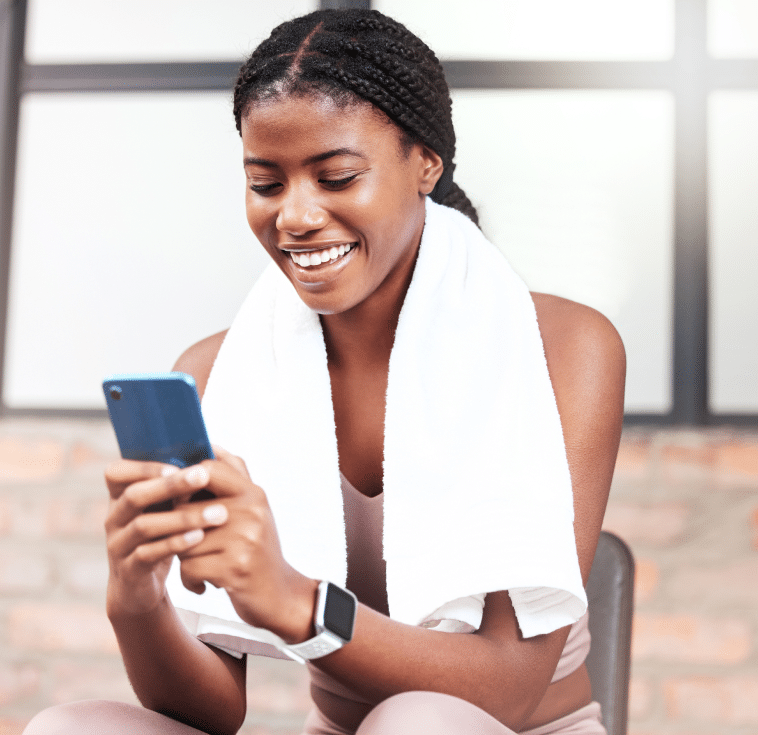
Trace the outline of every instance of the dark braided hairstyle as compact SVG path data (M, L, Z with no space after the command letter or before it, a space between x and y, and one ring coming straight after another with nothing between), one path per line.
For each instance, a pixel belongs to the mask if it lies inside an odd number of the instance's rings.
M452 122L450 94L441 65L433 51L401 24L375 10L320 10L281 24L260 44L241 68L234 89L234 114L238 131L248 106L257 101L291 95L326 95L342 106L353 104L359 99L368 101L393 121L403 133L402 144L406 151L417 141L425 144L440 156L444 165L444 172L430 195L434 201L461 211L478 225L477 212L464 192L453 181L455 146L456 140Z

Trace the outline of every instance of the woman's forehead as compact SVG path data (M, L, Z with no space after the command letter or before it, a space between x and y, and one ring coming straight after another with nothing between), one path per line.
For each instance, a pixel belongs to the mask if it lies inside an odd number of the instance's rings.
M325 95L290 95L282 97L259 100L250 105L242 119L241 131L244 144L258 146L276 145L286 142L291 145L295 140L302 144L332 141L347 141L380 144L383 139L397 140L400 136L400 130L386 115L369 103L361 100L346 105Z

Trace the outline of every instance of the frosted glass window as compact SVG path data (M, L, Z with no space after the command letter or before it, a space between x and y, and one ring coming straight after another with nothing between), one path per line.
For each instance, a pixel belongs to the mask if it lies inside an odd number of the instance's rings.
M669 93L650 91L461 91L454 91L454 116L458 138L456 179L478 208L483 230L504 252L532 290L554 293L593 306L608 316L618 328L628 354L627 411L664 412L670 409L671 356L672 342L673 100Z
M143 0L29 0L26 42L26 59L31 63L104 63L127 62L236 60L245 57L279 22L317 9L317 0Z
M710 389L711 407L714 412L758 412L758 293L755 286L758 273L758 137L758 91L725 91L712 94L710 102L709 147L710 163L710 254L711 258L710 351Z
M418 35L442 58L483 59L667 59L672 57L674 48L674 0L526 0L374 0L372 6L402 22Z
M268 258L249 230L244 213L245 182L242 168L240 139L234 127L229 96L221 93L87 94L26 94L22 104L12 252L10 300L4 400L11 407L105 407L99 383L108 372L169 370L180 353L196 340L229 326L238 306Z
M712 56L724 58L758 57L758 2L754 0L708 0L708 42L709 52Z

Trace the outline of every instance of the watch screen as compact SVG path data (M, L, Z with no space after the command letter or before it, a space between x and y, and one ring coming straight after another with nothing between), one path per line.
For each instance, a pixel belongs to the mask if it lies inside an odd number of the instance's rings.
M330 583L328 587L324 612L324 627L344 640L349 641L352 637L355 612L355 601L353 597L340 588Z

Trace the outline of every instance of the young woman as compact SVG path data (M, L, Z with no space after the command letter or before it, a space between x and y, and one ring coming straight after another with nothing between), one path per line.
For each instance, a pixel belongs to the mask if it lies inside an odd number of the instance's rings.
M218 448L217 459L179 472L156 463L117 462L105 474L112 502L106 528L111 569L107 604L130 680L144 708L105 702L73 703L38 714L25 732L236 733L245 718L245 655L236 633L203 640L189 633L166 592L166 579L174 556L180 561L181 580L188 590L202 592L206 585L226 591L240 622L269 630L310 660L315 707L306 724L308 734L604 733L583 661L589 645L580 592L562 597L572 614L528 630L527 606L518 591L532 585L525 571L521 583L468 588L469 578L508 566L513 580L525 569L562 566L565 557L588 579L612 477L622 420L624 352L614 328L597 311L553 296L527 293L524 325L536 314L539 345L522 359L520 347L508 336L502 367L487 349L502 342L500 331L519 336L524 330L506 324L511 315L492 315L511 287L472 225L449 207L476 221L476 212L453 180L455 137L450 114L450 97L437 57L403 26L375 11L319 11L279 26L242 67L234 94L234 113L243 142L247 221L276 266L267 282L279 279L267 297L258 295L229 333L214 334L183 353L174 368L194 375L214 439L235 453ZM313 655L315 601L327 594L309 566L335 534L315 534L304 550L288 525L322 512L317 490L326 474L333 486L337 461L346 516L346 587L358 593L352 640L333 640L327 655ZM549 465L568 464L571 552L550 555L551 538L539 541L548 561L543 566L520 525L552 535L552 502L517 493ZM409 611L438 585L479 600L479 616L467 627L436 624L469 614L429 610L422 622ZM515 489L501 489L488 459L500 451L489 445L491 428L504 424ZM287 347L313 328L318 334L314 357L286 360ZM458 387L491 395L495 413L458 397ZM498 507L499 495L514 495L524 518L486 512ZM304 477L302 494L274 501L276 484ZM282 282L305 311L286 323ZM532 387L532 358L544 366L549 397ZM144 508L163 499L177 500L174 512L145 514ZM528 397L515 429L500 414ZM489 558L491 544L514 543L511 559ZM418 491L422 510L417 516L396 510ZM448 274L460 271L463 297L445 290ZM183 502L197 489L209 488L217 499L198 503ZM464 260L432 239L463 241ZM325 396L330 419L323 425L310 417ZM279 411L260 414L271 392L282 402ZM334 437L334 468L319 459ZM559 414L557 451L548 416ZM246 349L256 372L234 361ZM402 394L409 373L418 368L418 381ZM471 557L466 572L456 572L456 559ZM234 388L227 404L210 395ZM425 435L441 436L436 456ZM448 473L465 479L446 491ZM470 279L486 290L465 290ZM246 390L261 394L248 405Z

